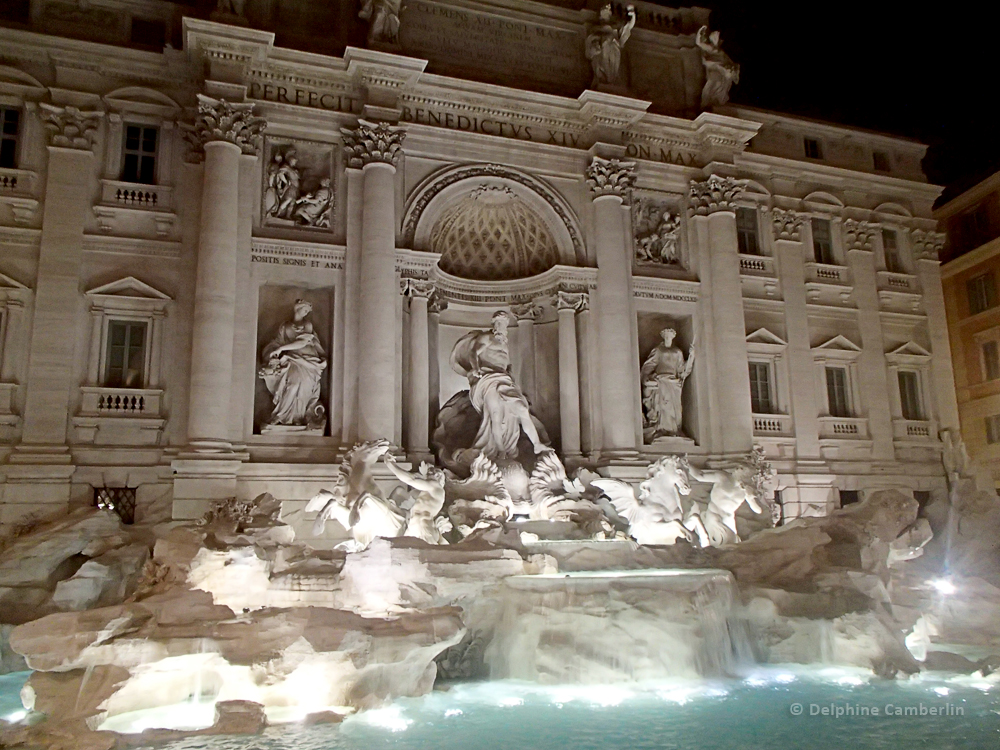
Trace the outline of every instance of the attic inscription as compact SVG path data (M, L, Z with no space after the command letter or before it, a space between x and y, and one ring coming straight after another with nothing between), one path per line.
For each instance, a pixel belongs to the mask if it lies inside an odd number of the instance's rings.
M582 76L582 41L577 33L510 18L503 18L435 3L417 1L404 5L400 31L400 44L408 54L417 54L439 62L491 70L506 77L522 76L562 83Z

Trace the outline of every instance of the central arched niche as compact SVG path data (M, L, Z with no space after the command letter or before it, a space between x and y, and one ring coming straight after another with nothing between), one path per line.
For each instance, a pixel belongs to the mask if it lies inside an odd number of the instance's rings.
M482 184L441 212L430 231L430 250L440 255L439 265L446 273L462 278L491 281L521 279L539 274L558 264L560 260L559 248L547 224L532 207L508 186L500 184Z

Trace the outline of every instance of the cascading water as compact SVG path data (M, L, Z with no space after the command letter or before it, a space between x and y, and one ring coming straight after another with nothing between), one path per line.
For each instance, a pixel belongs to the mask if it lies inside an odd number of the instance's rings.
M679 677L719 676L734 673L739 663L751 660L747 629L734 626L732 611L735 588L730 572L718 570L673 570L592 572L508 577L504 582L501 613L484 656L492 679L512 678L551 684L594 684Z

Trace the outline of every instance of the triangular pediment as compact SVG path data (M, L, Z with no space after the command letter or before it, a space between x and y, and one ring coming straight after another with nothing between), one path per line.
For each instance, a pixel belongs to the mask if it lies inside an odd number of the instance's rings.
M45 91L45 86L31 75L12 67L4 65L0 65L0 87L26 90L24 89L32 90Z
M837 335L827 341L813 348L813 351L829 351L862 352L861 348L842 335Z
M90 296L115 297L133 299L160 300L166 301L171 299L168 295L133 277L129 276L89 290L86 294Z
M0 272L0 289L28 290L29 288L12 278Z
M889 355L904 356L930 357L931 353L924 348L914 342L909 341L889 352Z
M762 327L746 336L746 342L749 344L763 344L781 346L786 346L788 343L767 329Z

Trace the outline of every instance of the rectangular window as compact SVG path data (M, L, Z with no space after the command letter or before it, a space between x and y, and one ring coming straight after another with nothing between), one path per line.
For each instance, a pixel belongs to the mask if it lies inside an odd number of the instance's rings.
M848 387L847 382L847 372L845 368L839 367L826 367L826 379L829 410L830 415L836 417L849 417L850 413Z
M981 347L983 360L984 372L986 380L993 380L1000 379L1000 346L996 340L984 342Z
M811 221L813 239L814 257L816 262L831 265L835 264L833 253L831 226L830 220L814 218Z
M882 229L883 247L886 271L903 274L904 270L900 261L896 231L889 229Z
M126 388L142 388L144 384L145 349L147 324L143 322L123 321L110 321L108 325L108 339L104 385L109 387Z
M166 40L166 26L164 21L146 20L133 17L131 23L130 39L132 44L162 50Z
M123 169L121 179L126 182L146 184L155 184L156 175L155 171L158 134L158 128L149 126L126 125L125 132Z
M812 159L822 159L822 148L820 143L817 139L809 138L804 138L804 149L806 157Z
M967 280L967 292L970 315L974 315L996 306L996 296L995 281L992 273L986 273Z
M749 362L749 369L752 412L758 414L767 414L774 413L774 409L770 373L770 364Z
M885 152L879 151L873 151L873 163L875 171L884 172L891 172L889 155Z
M17 161L18 142L20 127L20 110L5 107L0 109L0 168L17 168Z
M898 381L901 405L902 418L909 420L924 420L919 388L919 382L918 373L911 371L898 371Z
M992 415L985 418L986 432L987 444L995 444L1000 443L1000 415Z
M738 239L738 249L741 254L754 255L761 255L758 234L758 221L757 210L752 208L737 208L736 212Z

